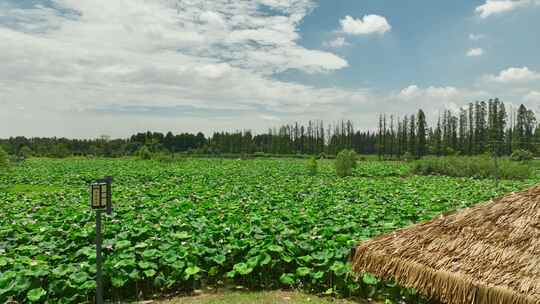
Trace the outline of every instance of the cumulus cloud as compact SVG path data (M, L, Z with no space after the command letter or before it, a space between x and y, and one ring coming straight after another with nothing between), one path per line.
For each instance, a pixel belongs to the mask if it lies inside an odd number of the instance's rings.
M297 27L314 3L304 0L278 1L238 1L234 6L225 0L203 1L178 0L178 2L166 0L150 1L108 1L104 0L90 1L58 0L57 2L63 11L73 11L74 15L69 17L52 8L44 8L39 6L29 9L2 7L0 15L18 16L17 27L3 28L3 35L12 37L21 33L21 40L40 40L47 49L64 43L74 46L84 45L90 53L130 52L132 56L142 55L159 56L166 54L171 57L177 52L177 58L190 56L199 61L216 61L227 62L233 66L252 69L261 73L270 74L288 69L319 71L335 70L348 66L345 60L331 53L303 48L296 43L299 38ZM279 15L264 15L258 10L261 2L281 12ZM31 25L44 35L34 35L20 29ZM260 56L261 52L269 53L268 57ZM40 15L38 23L36 15Z
M538 91L531 91L526 95L524 96L523 101L527 103L535 103L536 105L540 105L540 92Z
M480 6L476 7L475 12L482 18L486 18L493 15L496 15L515 10L515 9L526 6L536 4L540 4L540 1L534 0L486 0L486 2Z
M346 17L340 20L341 27L343 32L348 34L355 35L383 34L390 31L391 27L386 18L382 16L371 14L373 15L366 15L362 18L356 19L350 16L346 16Z
M469 57L476 57L481 56L485 53L484 52L482 48L471 48L473 49L469 49L466 54Z
M481 100L492 97L489 93L481 90L476 90L461 88L450 86L433 86L423 87L413 84L404 88L400 91L387 97L388 101L395 105L400 104L404 107L410 108L409 112L414 111L419 108L423 109L431 120L435 118L442 109L448 109L456 112L460 107L464 107L470 102L476 100Z
M270 117L280 110L283 115L296 115L314 104L321 103L320 111L331 111L331 104L353 102L361 93L336 89L323 89L273 79L276 73L291 69L312 73L334 71L348 66L347 61L331 52L304 48L299 43L298 25L316 4L310 0L268 0L244 1L212 0L205 1L177 0L83 1L73 0L37 1L29 7L18 6L18 2L0 3L0 102L3 106L0 110L0 124L1 136L20 134L86 136L95 133L91 124L101 120L101 126L114 126L114 135L126 135L132 132L158 126L162 129L174 126L206 129L212 126L207 121L189 124L187 119L182 118L183 123L149 117L135 121L126 120L126 128L116 126L114 113L127 113L132 109L168 108L197 109L211 112L213 118L226 117L232 120L230 110L236 111L235 119L249 120L261 113ZM35 120L24 122L15 119L13 114L23 108L26 118ZM68 124L68 117L77 117L78 124ZM36 117L47 120L41 129L36 125L40 122ZM262 11L263 6L271 9L276 14L269 14ZM148 126L141 125L145 120Z
M430 123L436 122L436 117L440 114L441 110L447 109L453 111L458 111L459 108L467 106L469 102L476 100L483 100L492 96L489 93L481 90L468 89L464 88L459 88L451 86L431 86L423 87L415 84L411 84L396 92L388 94L380 103L382 108L400 109L399 112L385 110L383 113L397 113L398 117L402 113L411 114L415 113L419 108L425 112ZM407 109L406 111L401 109Z
M322 44L327 48L340 48L349 45L349 44L344 37L338 37L334 39L329 41L326 41Z
M423 89L415 85L410 85L400 91L397 97L404 100L410 100L418 98L425 98L450 99L458 97L460 95L458 89L450 86L446 87L437 87L431 86L427 88Z
M397 97L399 97L403 99L410 99L416 97L420 94L421 90L420 89L417 85L411 85L401 90Z
M489 81L503 83L522 83L540 79L540 73L531 70L527 67L515 68L517 67L510 67L510 68L503 70L497 75L487 75L483 77Z
M410 113L419 107L434 111L452 103L465 102L479 93L449 86L429 87L410 86L401 92L375 92L371 90L313 86L278 79L275 74L293 69L309 73L325 73L348 67L347 61L328 50L309 49L300 45L299 24L315 7L315 1L307 0L177 0L121 0L117 1L101 0L86 1L74 0L36 0L22 8L17 0L0 4L0 137L19 135L44 136L93 137L103 133L118 137L146 130L186 132L241 129L252 126L258 132L282 122L322 118L328 121L352 117L362 123L357 126L366 128L376 126L376 112ZM345 26L350 34L383 33L392 30L388 23L367 16L359 20L349 17L357 26ZM335 46L348 43L344 38L336 41Z
M485 35L481 34L476 34L472 33L468 35L469 39L469 40L473 41L477 41L485 38Z

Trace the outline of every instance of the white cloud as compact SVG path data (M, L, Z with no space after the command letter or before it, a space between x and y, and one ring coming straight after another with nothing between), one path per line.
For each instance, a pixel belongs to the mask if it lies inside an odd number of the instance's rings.
M469 35L469 40L476 41L480 40L485 38L485 35L481 34L476 34L472 33L470 34Z
M398 114L415 112L418 107L433 111L451 103L467 102L476 92L448 86L421 88L413 85L401 93L379 93L364 89L347 89L335 87L318 87L275 79L275 74L292 68L310 73L326 72L342 69L348 65L347 61L329 51L308 49L300 45L299 25L316 3L310 0L179 0L178 4L170 0L95 0L91 1L69 0L54 0L55 5L62 8L61 12L54 7L37 6L24 10L11 4L0 4L0 20L11 20L0 25L0 137L15 135L89 137L106 134L116 137L146 130L185 132L241 129L249 126L260 132L281 122L319 118L329 121L345 118L357 119L361 128L376 126L376 113L389 112ZM390 26L367 26L372 18L363 17L363 30L352 31L382 33L390 30ZM259 10L264 4L279 13L273 15ZM414 103L404 101L408 94Z
M221 64L210 64L198 66L194 69L200 76L205 77L211 79L218 79L223 77L228 74L231 70L231 68L228 64L224 63L219 63Z
M323 45L324 47L329 48L340 48L349 45L349 44L344 37L338 37L334 39L333 40L324 42Z
M408 109L409 114L413 113L420 108L424 110L429 119L436 119L442 109L447 109L456 111L461 107L467 106L468 102L476 100L481 100L492 97L489 93L481 90L476 90L463 88L459 88L451 86L437 86L421 87L414 84L406 87L396 94L392 94L387 97L387 101L394 108L402 107Z
M201 22L208 25L213 28L224 28L226 27L226 23L222 16L219 14L215 12L211 11L205 11L200 14L199 18Z
M350 16L346 16L344 19L340 20L342 31L348 34L355 35L383 34L390 31L391 27L386 18L382 16L376 15L366 15L361 19L356 19Z
M488 75L484 76L484 79L495 82L504 83L519 83L528 82L540 79L540 73L531 70L527 67L518 68L512 67L507 69L503 70L497 75Z
M428 87L426 90L426 95L429 97L433 98L452 99L458 99L460 94L459 90L457 88L453 87Z
M272 115L260 115L259 117L264 120L271 121L280 121L280 118Z
M401 90L397 97L403 100L413 100L419 98L442 99L446 100L449 99L457 98L461 95L459 90L457 88L449 86L447 87L437 87L431 86L427 88L423 89L415 85L411 85Z
M75 0L56 0L53 8L45 3L28 8L20 8L13 4L0 4L0 101L0 137L18 134L88 136L96 132L92 126L103 114L94 111L110 109L110 125L116 133L110 135L124 136L132 132L156 126L173 129L179 127L176 122L162 118L126 121L126 126L118 126L113 123L115 109L185 107L225 112L236 109L240 111L236 121L247 120L258 116L253 113L282 111L282 115L294 115L306 110L307 104L325 104L317 108L332 113L331 104L351 102L363 94L353 91L330 89L322 89L273 79L275 73L291 69L313 73L337 70L348 66L347 61L328 51L307 49L299 45L298 25L316 4L310 0L268 0L246 1L210 0L206 1L178 0L83 1ZM25 115L42 118L34 121L17 121L11 113L25 109ZM196 123L182 127L208 129L207 119ZM259 11L262 3L278 13L271 15ZM77 117L78 127L67 127L68 117ZM150 125L141 126L143 120ZM38 127L40 121L45 127Z
M536 0L486 0L485 4L476 7L475 12L482 18L486 18L493 15L496 15L515 10L515 9L533 4L540 4L540 1Z
M527 103L535 103L538 107L540 104L540 92L538 91L531 91L526 95L524 96L523 101Z
M173 1L167 0L145 1L140 0L128 1L108 1L104 0L90 1L58 0L57 4L65 10L77 12L72 18L66 18L51 8L43 8L25 9L0 7L0 16L18 16L18 23L21 27L30 25L34 27L41 25L41 29L35 29L45 33L41 36L25 32L25 39L41 38L45 47L66 43L75 46L83 45L91 53L98 51L106 53L115 52L130 52L130 55L146 55L161 56L166 52L174 58L173 53L178 51L178 57L192 56L201 61L225 61L236 67L255 69L257 72L269 74L291 68L312 71L327 71L347 67L346 61L331 53L303 48L296 43L299 38L297 27L313 5L312 1L304 0L274 1L239 1L232 5L227 0L199 1L183 0ZM259 12L259 3L267 4L282 13L274 16L266 15ZM36 11L45 16L40 18L43 22L36 22ZM261 52L269 53L270 57L259 56ZM15 27L17 33L23 32ZM312 60L318 56L320 60ZM7 35L15 34L3 32Z
M471 48L473 49L469 49L466 55L469 57L474 57L481 56L485 53L484 52L482 48Z
M410 99L414 97L416 97L420 94L420 90L418 86L416 85L411 85L401 90L398 96L399 97L405 99Z

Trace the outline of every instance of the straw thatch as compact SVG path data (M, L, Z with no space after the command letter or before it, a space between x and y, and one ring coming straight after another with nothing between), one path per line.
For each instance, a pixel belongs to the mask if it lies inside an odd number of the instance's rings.
M353 257L353 270L357 272L368 272L384 279L392 279L405 287L414 288L427 297L444 303L455 304L504 304L508 303L525 304L540 304L540 185L526 191L514 194L448 215L441 216L429 222L417 225L361 243Z

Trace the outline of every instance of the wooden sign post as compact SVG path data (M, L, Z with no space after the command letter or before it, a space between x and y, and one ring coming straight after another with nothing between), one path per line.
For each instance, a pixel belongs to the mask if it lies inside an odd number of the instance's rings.
M90 202L92 209L96 210L96 304L103 304L103 293L102 270L102 264L101 249L102 245L101 226L101 215L104 210L109 216L112 211L112 177L107 177L97 180L96 182L91 184L90 195Z

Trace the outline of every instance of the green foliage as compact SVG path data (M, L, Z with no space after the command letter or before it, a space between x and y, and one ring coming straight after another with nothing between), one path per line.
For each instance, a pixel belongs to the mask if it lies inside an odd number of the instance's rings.
M32 150L27 146L23 146L19 151L19 156L20 156L24 159L26 159L32 156L33 154Z
M372 275L368 273L364 273L362 279L365 284L370 285L375 285L379 283L379 280L375 277Z
M69 151L71 150L64 144L59 144L55 146L54 146L52 150L48 156L55 158L64 158L68 157L72 155L73 151Z
M9 163L10 163L9 159L9 155L4 151L2 147L0 147L0 173L8 168L9 168Z
M443 155L448 156L457 156L458 154L458 152L450 147L444 147L441 152Z
M275 154L259 152L256 152L252 154L240 153L242 154L234 153L221 153L211 154L197 153L179 153L179 155L188 155L193 157L204 158L208 158L231 159L248 159L257 158L261 159L266 158L298 159L309 159L313 156L305 154Z
M170 163L176 161L177 159L174 154L163 152L152 154L150 158L153 159L154 159L160 162L166 163Z
M513 162L507 159L498 159L496 164L493 158L482 156L476 157L427 157L416 161L413 168L413 172L420 175L443 175L457 177L492 178L499 177L503 179L525 179L530 178L531 174L530 167L524 164Z
M216 159L187 159L164 166L158 162L138 161L131 159L66 159L58 160L33 158L15 167L9 178L0 177L0 184L31 185L0 192L0 201L10 208L0 208L0 304L9 301L23 303L33 300L51 303L84 303L92 299L95 291L95 214L86 204L88 182L106 174L114 176L113 191L114 212L112 217L104 216L103 245L105 298L125 302L138 296L146 298L175 291L190 291L204 284L216 287L219 283L256 289L302 288L306 291L344 296L381 297L396 289L367 275L356 281L347 262L350 249L360 241L421 221L428 220L444 212L468 206L531 185L537 181L502 181L499 189L489 180L409 175L407 164L396 162L359 162L353 178L337 179L331 162L319 162L317 183L306 177L306 160L279 159L249 160L245 161Z
M152 154L148 147L146 146L142 146L137 152L137 157L142 160L148 160L152 159Z
M534 158L533 153L532 153L529 151L521 149L517 149L519 150L514 151L511 156L510 158L514 161L529 161L533 159Z
M355 151L351 150L344 150L339 152L336 158L335 163L336 172L339 177L351 176L353 172L357 165L357 155Z
M39 287L28 291L27 296L28 300L31 302L37 302L47 294L45 290Z
M264 158L269 156L266 153L262 152L255 152L253 155L254 158Z
M349 150L348 154L349 162L352 168L355 169L357 168L358 155L357 154L354 150Z
M314 157L310 158L307 163L308 174L312 176L314 176L317 174L318 170L318 163L316 158Z
M402 159L405 161L409 161L414 160L414 156L409 152L407 152L403 155Z
M200 296L189 297L181 296L179 298L166 301L166 303L173 304L358 304L358 301L341 299L337 299L329 297L320 297L307 293L288 291L247 291L243 289L236 291L221 290L218 292L210 291Z

